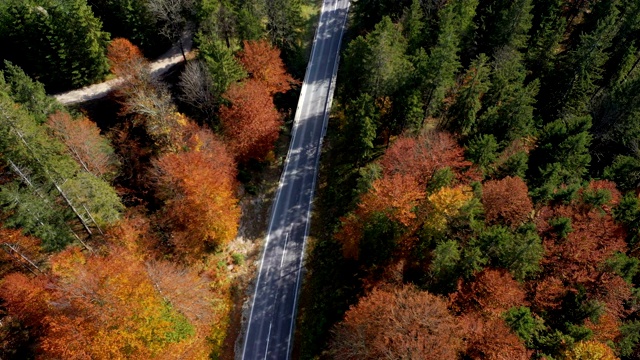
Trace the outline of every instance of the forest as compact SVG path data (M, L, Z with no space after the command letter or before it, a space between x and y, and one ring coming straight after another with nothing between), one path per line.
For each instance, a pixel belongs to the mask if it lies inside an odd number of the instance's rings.
M492 359L603 360L640 358L640 98L640 0L353 0L343 43L335 99L324 145L295 338L294 359ZM268 176L281 168L321 2L308 0L8 0L0 2L0 141L0 359L231 359L234 351L247 284L238 280L237 271L257 262L259 252L241 253L234 247L250 222L267 229L246 205L272 197L275 184ZM124 81L105 101L87 106L62 106L51 95L116 77ZM151 75L148 64L186 34L192 34L197 52L162 80Z
M323 155L317 212L307 262L308 273L301 302L296 355L305 359L640 359L639 189L640 71L640 0L358 0L352 2L349 27L345 37L331 122Z
M0 45L3 49L0 75L0 359L232 359L246 285L238 278L256 254L238 250L244 199L252 199L259 190L264 169L277 168L282 160L276 149L281 134L291 122L302 72L319 10L315 3L290 0L217 1L213 0L9 0L0 2ZM91 104L63 106L50 95L115 78L122 81L109 97ZM186 36L192 36L197 50L162 79L150 74L150 62Z

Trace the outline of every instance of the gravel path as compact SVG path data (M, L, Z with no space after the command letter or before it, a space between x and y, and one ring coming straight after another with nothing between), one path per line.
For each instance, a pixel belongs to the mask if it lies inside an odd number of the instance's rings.
M59 102L66 105L70 105L98 99L106 96L118 86L123 80L119 78L115 78L101 83L95 84L60 94L53 95ZM150 69L152 76L156 77L165 73L173 66L183 61L183 57L179 44L175 44L171 49L154 61L150 63ZM192 54L193 50L192 34L186 32L182 39L187 57Z

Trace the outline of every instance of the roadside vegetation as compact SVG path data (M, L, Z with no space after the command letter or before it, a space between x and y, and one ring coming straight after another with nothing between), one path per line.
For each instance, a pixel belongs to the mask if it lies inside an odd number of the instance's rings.
M7 49L0 70L0 358L60 358L71 359L230 358L240 329L238 313L248 281L251 271L259 241L249 251L235 240L260 227L267 209L257 203L270 188L259 184L279 167L282 156L279 138L291 122L308 44L316 4L292 0L265 1L169 0L12 0L0 3L0 44ZM65 108L48 95L103 80L106 75L126 79L107 100L84 107ZM151 77L147 62L181 39L184 33L193 33L198 54L164 80Z

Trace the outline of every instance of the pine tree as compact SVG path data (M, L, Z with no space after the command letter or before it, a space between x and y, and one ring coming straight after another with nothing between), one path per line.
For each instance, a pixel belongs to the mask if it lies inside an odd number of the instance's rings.
M608 59L607 49L611 46L611 42L619 29L618 20L619 11L615 7L597 22L597 26L594 31L581 35L579 45L573 50L568 52L565 56L556 79L547 79L544 89L548 94L554 94L553 98L549 99L545 111L550 116L582 116L588 113L591 98L594 94L602 77L603 67ZM559 79L561 86L556 86ZM558 91L552 90L558 87Z
M344 133L344 141L350 157L352 157L357 167L364 163L367 163L373 154L375 148L374 144L378 131L379 115L375 106L374 100L369 94L363 94L357 99L351 102L346 112L347 124Z
M586 174L591 158L588 149L592 138L589 132L591 125L591 119L588 115L581 117L570 117L557 120L548 124L542 129L537 146L531 153L527 178L531 187L536 199L549 199L560 185L575 185L580 183Z
M490 70L488 64L488 57L481 53L478 58L472 62L469 68L463 77L463 81L456 95L456 101L449 109L447 116L447 122L444 126L452 132L456 132L465 137L475 130L476 124L476 116L482 105L481 99L490 86L489 80Z
M522 56L518 51L510 47L504 47L494 55L493 70L491 76L491 85L483 100L485 110L480 117L478 127L481 133L494 135L499 143L507 144L514 140L533 134L535 129L533 114L539 82L535 79L525 86L526 70L522 63Z
M85 0L54 1L56 0L26 1L12 0L0 15L0 28L3 32L0 36L0 46L4 48L19 49L26 43L28 50L5 52L4 58L23 68L29 74L45 84L49 92L55 92L83 86L102 79L108 70L108 66L105 51L109 35L101 30L102 24L94 15Z
M440 26L436 45L428 53L424 50L419 50L414 59L414 65L416 69L416 77L415 81L422 94L426 115L432 115L440 109L446 94L455 84L455 75L460 67L459 52L462 37L468 33L473 25L472 20L479 0L456 0L449 3L439 12Z
M381 22L376 25L374 30L365 37L360 37L349 44L345 58L346 67L345 72L351 69L359 69L353 75L361 86L358 91L369 93L375 98L392 95L402 87L412 71L412 67L406 56L407 44L398 25L392 23L390 17L384 17ZM349 87L356 85L350 82Z

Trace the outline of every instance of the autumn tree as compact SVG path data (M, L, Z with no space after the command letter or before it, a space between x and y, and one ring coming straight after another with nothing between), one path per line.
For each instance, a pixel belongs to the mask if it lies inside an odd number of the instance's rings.
M605 344L595 341L584 341L577 344L565 353L564 359L569 360L615 360L619 359L610 347Z
M47 122L47 126L51 129L53 135L65 144L69 153L80 165L84 170L98 177L108 180L112 179L115 175L117 171L118 161L108 140L100 135L100 130L94 122L85 117L78 119L74 119L67 113L58 112L50 116Z
M507 177L501 180L492 180L488 181L483 184L482 202L485 210L485 220L489 223L502 223L512 227L516 227L523 223L530 216L533 209L533 205L528 195L528 188L522 179L518 177Z
M37 274L43 270L43 264L45 260L45 256L42 250L42 245L40 240L32 236L25 235L19 230L0 227L0 276L16 271L29 272Z
M462 325L467 339L466 344L465 354L468 358L473 359L504 360L528 360L533 352L526 349L523 343L509 328L502 319L498 318L485 319L474 314L470 314L462 318Z
M434 359L457 359L458 352L462 349L461 333L455 318L448 312L445 300L426 292L420 291L409 285L402 288L388 290L374 289L370 294L363 298L345 314L344 320L336 325L332 331L333 337L329 347L329 352L332 358L341 359L419 358L427 360Z
M371 190L363 196L357 209L353 214L343 218L343 225L341 231L335 236L343 245L343 250L346 257L358 258L362 248L372 244L379 235L387 239L391 234L373 226L376 216L381 221L378 225L386 223L383 218L406 227L411 225L416 216L413 210L420 200L424 198L425 194L416 181L411 176L396 174L374 181L371 185ZM387 247L376 247L376 252L388 253L394 250ZM393 238L385 240L393 241Z
M264 160L267 155L273 148L278 137L282 120L274 105L267 86L259 80L251 79L240 84L232 85L225 95L231 104L220 109L220 118L224 135L231 151L239 162L245 162L251 159Z
M172 101L168 88L163 84L153 78L148 67L148 63L139 50L126 39L117 39L108 47L108 57L111 63L112 72L122 78L122 82L116 90L116 95L122 106L121 115L131 115L134 125L142 125L153 142L154 150L161 152L169 150L176 146L186 121L183 115L179 113Z
M490 317L500 317L502 313L513 307L517 306L526 305L525 296L525 291L519 283L515 281L509 272L503 269L486 269L476 275L473 281L469 282L459 281L458 286L458 290L450 296L453 308L460 312L469 312L474 311Z
M132 76L140 75L140 74L148 64L142 53L137 46L133 45L129 40L122 38L114 38L109 44L107 48L107 55L110 65L110 71L117 76L126 78Z
M274 47L265 40L260 40L256 41L244 41L242 50L238 53L238 60L249 74L251 78L262 82L267 90L271 95L282 92L287 92L296 81L288 74L280 57L280 50Z
M200 130L193 133L186 141L187 151L176 153L167 153L154 162L159 197L166 201L162 216L172 232L171 240L180 252L190 259L197 258L206 248L219 246L228 242L236 235L240 212L235 195L235 165L224 144L220 141L209 130Z
M412 176L416 179L421 186L426 186L438 169L450 168L455 173L460 173L461 178L465 169L472 164L464 159L464 151L453 139L448 133L431 131L423 133L417 137L403 136L397 139L389 148L380 162L383 168L383 174L386 176L394 174L404 174Z

